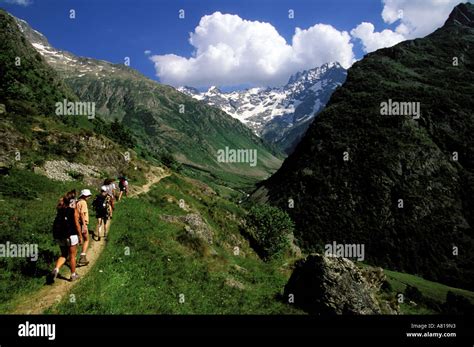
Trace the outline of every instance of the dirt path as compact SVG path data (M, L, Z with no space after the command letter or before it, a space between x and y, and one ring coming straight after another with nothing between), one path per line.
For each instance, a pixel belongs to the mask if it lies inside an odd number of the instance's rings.
M34 293L21 299L19 304L9 313L14 314L41 314L47 309L56 303L60 302L80 280L73 282L69 282L68 278L64 278L60 274L54 284L50 286L46 286ZM157 183L162 179L170 175L170 173L158 167L153 167L146 175L147 184L140 186L131 186L129 196L131 197L146 193L150 190L153 185ZM89 246L87 253L87 257L90 262L88 266L77 268L77 272L82 278L91 270L105 247L105 241L94 241L91 236ZM66 272L69 277L69 270L64 266Z
M135 196L140 194L144 194L148 192L154 184L158 183L160 180L166 177L170 176L170 173L159 167L154 167L146 174L146 178L147 182L145 185L141 186L132 186L129 193L129 196Z

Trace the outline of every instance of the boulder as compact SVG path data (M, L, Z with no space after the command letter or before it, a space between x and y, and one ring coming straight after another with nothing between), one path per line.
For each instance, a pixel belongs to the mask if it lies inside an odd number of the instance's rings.
M389 303L378 297L381 284L385 281L385 277L381 269L366 272L370 274L369 279L367 279L364 272L351 261L345 258L313 254L304 259L296 262L294 270L284 290L285 298L292 298L295 305L311 314L329 315L334 314L351 314L356 315L398 313L396 308L391 308Z
M241 290L245 290L245 285L238 281L233 278L230 277L225 279L224 284L229 287L235 288Z

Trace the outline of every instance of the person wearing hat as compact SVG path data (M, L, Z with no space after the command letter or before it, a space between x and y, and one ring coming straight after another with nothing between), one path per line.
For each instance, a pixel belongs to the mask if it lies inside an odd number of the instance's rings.
M82 236L84 241L82 246L82 250L78 264L78 266L85 266L89 264L89 262L87 259L86 254L89 244L89 233L88 229L89 219L89 215L87 201L92 195L89 189L83 189L80 194L79 199L77 203L77 208L79 216L79 222Z

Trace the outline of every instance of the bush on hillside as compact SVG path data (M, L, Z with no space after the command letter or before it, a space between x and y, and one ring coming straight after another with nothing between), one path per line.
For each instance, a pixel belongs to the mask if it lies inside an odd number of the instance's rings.
M466 298L460 295L456 294L449 290L446 297L446 301L443 305L443 314L467 314L471 315L474 314L474 305Z
M124 125L116 119L111 123L107 123L102 118L97 117L91 120L92 124L93 122L94 132L103 135L113 140L119 144L125 147L129 148L133 148L136 146L136 142L135 138L129 128Z
M294 223L286 212L276 207L265 205L255 205L250 210L246 218L247 233L251 240L255 249L264 260L268 260L281 254L289 248L289 234L293 232L294 227Z
M413 286L407 285L405 289L405 296L409 299L417 303L419 303L423 300L423 296L421 292L418 288Z
M136 144L136 142L133 136L129 130L129 129L116 119L110 125L110 137L120 144L124 146L129 148L133 148Z
M182 164L177 161L172 154L171 154L167 152L163 154L162 154L160 159L162 163L163 164L169 168L176 172L180 172L182 169Z

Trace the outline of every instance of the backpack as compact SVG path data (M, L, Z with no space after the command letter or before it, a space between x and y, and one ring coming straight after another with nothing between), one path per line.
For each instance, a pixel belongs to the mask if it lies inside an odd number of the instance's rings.
M65 239L72 235L75 227L74 224L74 208L62 208L57 211L57 214L53 223L53 239Z
M108 195L104 196L100 194L96 196L96 197L92 203L92 205L96 213L96 216L104 217L108 217L110 213L110 196Z
M127 182L126 179L122 178L121 178L119 182L119 187L121 190L125 188L127 186Z

